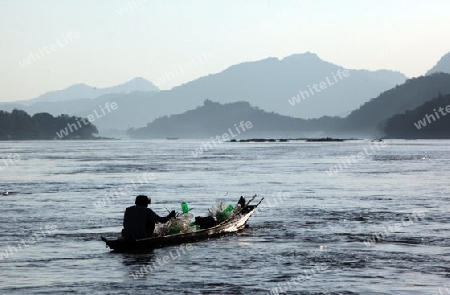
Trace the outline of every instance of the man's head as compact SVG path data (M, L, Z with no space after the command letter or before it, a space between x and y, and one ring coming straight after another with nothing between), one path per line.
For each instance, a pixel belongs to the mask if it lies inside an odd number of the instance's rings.
M144 195L138 195L135 200L135 204L138 206L142 206L147 207L150 203L151 205L151 199Z

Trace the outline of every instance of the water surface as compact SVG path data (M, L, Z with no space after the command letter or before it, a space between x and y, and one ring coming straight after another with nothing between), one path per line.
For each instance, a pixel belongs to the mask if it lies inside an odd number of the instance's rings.
M224 143L196 158L190 153L201 145L201 140L153 141L44 141L1 142L0 147L0 188L14 193L1 197L0 218L1 233L0 294L268 294L277 287L285 287L280 294L438 294L449 289L450 267L449 193L450 141L387 141L386 145L345 166L343 162L375 145L369 141L359 141L320 143L291 142L283 143ZM248 196L257 195L266 198L266 207L249 220L250 227L238 235L192 244L192 248L169 247L144 254L112 254L100 240L100 234L113 238L120 232L124 209L133 204L136 194L146 194L152 197L154 210L162 215L188 201L194 215L204 215L218 199L233 205L241 195ZM9 155L20 155L20 160L5 163ZM339 172L331 175L327 171L340 163ZM145 266L149 266L147 273L136 279L137 275ZM94 204L102 199L106 201L100 208ZM124 196L110 197L122 189ZM171 261L161 263L167 255ZM296 284L285 284L295 278ZM152 174L152 179L142 180Z

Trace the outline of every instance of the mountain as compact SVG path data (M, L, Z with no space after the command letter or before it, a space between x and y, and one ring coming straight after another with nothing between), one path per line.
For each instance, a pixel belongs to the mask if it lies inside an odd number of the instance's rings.
M166 116L161 117L148 124L145 128L132 129L127 133L134 138L195 137L193 138L213 136L233 126L239 122L247 120L252 122L255 128L245 133L245 137L255 137L264 136L275 137L298 136L302 137L323 136L370 137L379 137L384 136L384 127L388 119L394 116L417 108L440 94L450 94L450 74L438 73L431 75L407 80L404 84L395 87L379 95L352 112L346 118L334 117L327 117L307 120L283 116L279 114L266 112L257 107L253 107L247 102L221 104L206 100L204 105L193 110L176 115Z
M217 102L226 103L233 102L238 100L247 101L253 105L268 111L272 111L284 115L302 118L317 118L325 115L332 116L343 116L384 91L404 82L407 78L401 73L383 70L374 72L363 70L348 70L346 78L342 74L346 69L320 59L316 54L310 53L291 55L283 59L271 58L253 62L247 62L233 66L217 74L206 76L159 94L161 103L170 103L180 107L171 113L177 113L198 106L206 99L212 99ZM302 92L305 99L297 102ZM319 88L321 82L324 89Z
M48 102L38 102L28 106L15 103L10 103L0 104L0 109L10 112L15 109L22 109L32 114L47 112L55 116L62 114L68 114L76 116L85 117L101 111L101 107L108 103L116 103L118 108L97 120L95 124L98 128L101 135L107 136L119 137L113 134L117 132L110 133L111 130L123 130L117 133L124 135L126 129L133 127L144 125L153 119L144 114L149 110L143 109L139 109L136 105L143 105L154 96L158 92L133 92L128 94L110 94L91 99L76 99L68 101ZM143 114L134 118L134 113ZM128 118L124 118L124 114L128 115ZM157 104L153 109L158 108ZM107 135L104 131L108 131Z
M401 114L408 110L412 110L442 93L443 95L450 94L450 74L441 73L437 73L429 76L424 76L408 80L404 84L384 92L382 94L366 103L356 110L355 110L348 116L330 129L328 131L335 133L356 136L382 136L385 122L388 119L397 114Z
M84 99L88 98L90 99L102 96L108 94L127 94L136 91L146 92L155 91L159 91L159 89L151 82L140 77L137 77L125 83L110 87L104 88L98 88L86 85L87 84L77 84L62 90L48 92L37 97L36 98L20 102L26 105L29 105L40 102L55 102L68 101L78 99Z
M441 58L435 66L426 73L426 75L432 75L430 74L441 72L450 74L450 52L449 52Z
M81 100L50 102L39 102L25 108L30 113L47 111L55 115L67 113L84 117L106 101L116 102L120 108L96 123L99 129L124 129L143 126L162 115L179 114L202 105L204 100L209 99L222 103L229 103L237 101L246 101L256 107L283 115L301 118L316 118L324 116L345 116L353 110L382 92L404 82L407 78L401 73L384 70L377 71L357 70L349 70L321 59L314 53L305 53L288 56L282 59L272 58L235 65L219 73L203 77L166 91L152 92L136 92L125 94L108 94L100 96L89 101ZM10 110L12 105L1 105L1 109Z
M450 96L449 94L445 96L441 95L425 103L411 111L396 115L387 120L385 130L386 137L391 138L416 139L450 139L450 131L448 127L450 124L450 116L446 116L450 114Z
M193 138L216 138L216 136L222 137L226 134L225 141L237 138L266 137L289 137L320 136L323 134L314 130L324 127L320 125L328 125L327 118L319 119L312 119L308 120L279 115L279 114L266 112L256 107L251 106L248 102L238 102L223 104L206 100L202 106L177 115L165 116L159 118L150 123L145 127L128 130L127 134L132 138L163 138L170 137Z

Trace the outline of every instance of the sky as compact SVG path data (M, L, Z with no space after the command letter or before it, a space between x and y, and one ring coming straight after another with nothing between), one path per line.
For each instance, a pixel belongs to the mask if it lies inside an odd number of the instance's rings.
M281 58L294 54L308 52L316 53L322 59L350 69L387 69L399 71L412 78L422 75L450 50L450 1L446 0L296 0L84 0L0 0L0 102L30 99L47 92L66 88L74 84L83 83L97 87L107 87L123 83L136 77L142 77L155 83L162 89L169 89L206 75L220 72L234 64L274 57Z

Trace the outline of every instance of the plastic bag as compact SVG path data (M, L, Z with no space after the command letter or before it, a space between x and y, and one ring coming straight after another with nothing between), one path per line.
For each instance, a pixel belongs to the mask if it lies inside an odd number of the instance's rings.
M217 204L210 209L209 212L208 216L212 216L213 217L219 222L221 222L230 218L237 212L233 206L224 204L222 201L218 201Z

